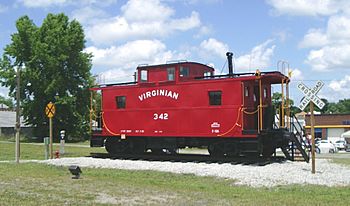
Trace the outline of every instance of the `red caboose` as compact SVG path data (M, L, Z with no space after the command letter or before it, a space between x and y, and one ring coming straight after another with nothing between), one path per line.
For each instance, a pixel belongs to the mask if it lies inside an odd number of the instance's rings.
M273 127L274 117L274 111L271 101L271 85L289 83L289 78L280 72L272 72L238 73L232 73L232 53L227 52L230 74L214 76L214 68L203 64L192 62L180 62L167 64L147 66L138 66L137 71L137 81L130 83L114 84L101 86L91 91L101 91L101 108L98 119L93 117L91 143L92 148L105 146L108 153L142 153L148 150L159 153L165 152L172 153L180 148L189 147L207 147L210 154L215 156L232 155L260 155L271 156L278 147L284 148L288 146L290 133L283 129L277 129ZM99 110L92 107L91 112Z

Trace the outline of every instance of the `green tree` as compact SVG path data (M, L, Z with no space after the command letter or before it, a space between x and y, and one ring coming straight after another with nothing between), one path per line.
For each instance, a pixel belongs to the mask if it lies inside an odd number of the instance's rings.
M93 79L90 72L91 68L91 55L83 52L85 46L84 33L81 24L74 20L70 22L67 16L62 14L48 14L40 27L36 26L28 16L23 16L16 21L17 32L12 35L12 42L5 47L4 54L0 62L0 69L1 85L9 88L9 96L14 97L16 85L15 68L20 66L21 72L21 99L22 113L27 123L35 126L35 135L42 136L48 136L48 120L44 112L45 107L51 100L56 106L56 114L53 120L55 130L54 135L57 140L60 129L66 130L66 134L74 138L82 139L82 137L87 137L89 117L89 87L93 84Z
M346 114L350 114L350 99L342 99L344 100L339 100L338 103L329 103L328 107L326 112L329 113Z
M273 94L271 99L272 103L276 109L280 109L282 104L282 94L278 92L276 92L274 93ZM294 101L291 99L289 99L289 105L291 110L290 110L292 114L294 114L300 112L300 109L298 107L294 106ZM284 99L285 97L284 102L285 104L283 105L287 106L287 101L285 96Z
M6 98L2 96L0 96L0 104L2 104L6 105L9 109L13 109L14 107L14 106L13 102L11 98Z

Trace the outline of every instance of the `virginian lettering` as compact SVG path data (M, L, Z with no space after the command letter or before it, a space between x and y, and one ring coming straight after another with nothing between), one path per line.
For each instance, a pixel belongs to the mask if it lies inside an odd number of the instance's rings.
M138 96L139 100L142 101L149 98L158 96L162 96L171 98L177 100L179 97L179 93L173 91L162 89L156 89L154 90L153 90L145 92Z

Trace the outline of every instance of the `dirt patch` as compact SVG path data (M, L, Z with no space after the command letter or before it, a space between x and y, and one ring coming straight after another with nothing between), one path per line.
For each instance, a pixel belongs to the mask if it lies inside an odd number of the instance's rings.
M174 194L175 195L163 194L143 194L145 193L132 195L130 194L125 194L125 196L114 196L104 193L99 193L96 198L94 202L102 204L124 205L163 205L169 202L171 202L171 200L175 200L177 196Z

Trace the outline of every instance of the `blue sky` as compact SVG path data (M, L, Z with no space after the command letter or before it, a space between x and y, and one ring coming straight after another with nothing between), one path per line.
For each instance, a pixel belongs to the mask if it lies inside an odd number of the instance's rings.
M76 19L83 25L86 37L86 51L94 54L92 73L98 75L103 82L116 82L131 81L134 70L140 64L149 64L164 63L171 60L189 60L213 65L219 74L226 60L225 54L228 50L234 52L236 72L254 71L258 69L265 71L277 70L277 61L282 60L288 61L292 71L291 96L297 105L303 94L295 88L300 80L312 88L318 79L326 83L318 95L333 102L350 97L350 1L346 0L211 0L79 0L17 0L13 1L1 0L0 5L0 54L11 40L10 35L16 31L15 22L21 16L28 15L38 27L48 13L65 13L71 20ZM2 89L2 95L6 95L6 90ZM227 72L226 67L223 73Z

